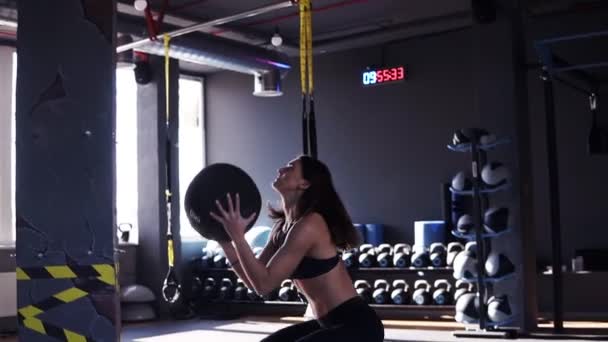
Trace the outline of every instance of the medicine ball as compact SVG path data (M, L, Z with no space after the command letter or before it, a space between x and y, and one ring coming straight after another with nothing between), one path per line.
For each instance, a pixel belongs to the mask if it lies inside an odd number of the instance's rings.
M451 184L453 189L458 191L462 191L471 190L472 188L472 181L466 177L465 173L463 172L458 172L453 178Z
M507 295L500 295L498 296L494 296L489 299L487 305L487 316L490 321L497 323L506 321L512 317L513 313L510 305L509 300Z
M495 234L504 231L508 229L509 223L509 209L505 207L492 207L485 211L484 216L484 228L486 232Z
M498 162L490 162L482 168L481 176L482 180L489 188L498 187L507 183L510 178L510 173L506 167L502 163Z
M466 293L461 295L458 299L456 303L456 310L455 320L460 323L470 324L471 323L476 323L479 319L480 316L479 311L479 299L476 293Z
M241 215L246 218L255 213L257 219L261 208L261 196L255 183L245 171L233 165L224 163L218 163L207 166L195 176L188 187L185 196L184 205L187 216L192 227L205 238L218 241L231 241L222 225L208 214L212 211L219 214L215 201L219 200L224 208L228 207L227 194L231 194L232 198L238 193L240 198ZM250 230L256 221L255 219L247 226L245 231Z
M488 276L498 278L505 276L515 271L515 267L511 261L504 254L500 254L496 252L492 251L488 256L485 263L485 269Z
M464 214L458 219L457 226L456 228L459 233L464 234L468 234L472 232L474 227L474 224L472 216L468 214Z
M469 242L466 246L464 251L460 252L456 257L453 262L453 275L455 279L472 279L476 278L478 274L477 268L476 246L475 242Z

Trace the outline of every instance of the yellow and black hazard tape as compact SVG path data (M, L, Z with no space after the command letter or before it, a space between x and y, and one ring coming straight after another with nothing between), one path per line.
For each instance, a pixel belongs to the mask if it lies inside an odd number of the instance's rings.
M95 339L88 336L83 335L68 329L61 328L57 326L33 317L26 318L22 316L19 316L19 324L27 328L37 332L44 335L52 337L61 341L74 342L95 342Z
M92 265L62 265L38 267L17 267L17 280L46 279L62 279L85 278L96 278L110 285L115 285L116 281L116 276L114 266L110 264L94 264Z
M95 341L93 339L82 334L67 329L61 328L35 317L54 308L70 303L87 296L92 293L116 291L116 277L113 265L107 264L95 264L93 265L64 265L37 267L17 267L17 280L24 281L35 279L70 279L74 281L74 286L59 292L36 303L19 308L18 313L20 325L44 335L50 336L62 341L77 342Z

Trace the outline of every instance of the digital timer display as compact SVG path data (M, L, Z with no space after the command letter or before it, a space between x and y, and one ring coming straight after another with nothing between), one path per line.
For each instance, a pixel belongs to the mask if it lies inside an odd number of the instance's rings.
M404 66L399 66L397 67L388 68L373 70L367 70L363 72L362 77L362 82L364 86L374 85L381 84L389 83L406 79L406 74Z

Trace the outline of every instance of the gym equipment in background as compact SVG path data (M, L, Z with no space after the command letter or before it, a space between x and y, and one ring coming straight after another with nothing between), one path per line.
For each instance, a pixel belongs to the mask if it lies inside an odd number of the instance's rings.
M409 286L405 280L401 279L398 279L393 281L392 285L391 298L392 303L400 305L403 304L408 304L410 301Z
M452 151L470 153L473 178L469 179L461 172L453 178L450 190L454 193L469 196L472 200L472 207L459 218L459 223L452 231L452 235L468 240L463 251L457 252L453 251L452 256L457 253L453 261L453 275L456 280L454 298L456 302L456 321L467 324L478 324L477 332L471 333L472 328L467 328L467 333L453 333L458 337L485 337L483 334L491 325L493 332L502 333L506 337L511 335L506 330L499 331L498 326L505 322L492 320L487 316L488 304L487 300L494 290L495 284L505 279L507 274L512 274L515 270L513 265L505 255L492 252L488 257L486 252L491 249L492 240L510 229L511 222L508 208L501 206L490 207L489 194L505 189L510 185L511 175L506 166L498 161L487 162L487 151L497 146L508 142L508 139L499 140L494 137L489 140L483 137L488 135L487 130L473 128L456 133L457 137L452 139L452 143L447 146ZM494 311L496 317L500 316L497 312L507 312L503 311ZM489 335L487 337L496 337L500 335ZM493 302L493 308L499 304ZM468 140L459 136L464 135Z
M453 266L453 262L456 257L458 253L464 250L464 246L459 242L451 242L448 244L447 251L447 255L446 262L447 266Z
M455 320L460 323L471 324L477 323L480 318L480 311L479 298L476 293L466 293L461 295L458 299L456 303L456 311Z
M510 261L506 255L491 251L488 256L485 263L485 271L489 277L498 278L505 277L514 273L515 272L515 268L514 264Z
M434 289L432 296L433 303L437 305L448 305L452 304L453 298L452 291L452 287L448 280L444 279L437 279L433 285Z
M382 244L376 248L377 258L376 257L376 262L379 267L387 267L392 266L392 260L391 256L393 255L393 249L390 244Z
M132 322L147 321L155 319L157 316L154 307L156 300L154 293L148 288L142 285L131 285L121 288L120 292L121 312L121 318L123 322Z
M465 245L465 249L459 253L454 260L453 265L453 277L458 280L472 280L476 279L478 274L477 265L478 260L477 247L477 242L471 241Z
M442 243L436 242L431 245L429 250L430 254L430 264L434 267L446 267L447 251L445 245Z
M407 244L403 243L399 243L394 245L393 250L393 263L394 267L402 268L409 267L410 263L411 253L411 246Z
M217 199L225 209L228 205L227 193L234 197L238 192L240 199L241 216L248 217L253 214L259 215L261 207L261 196L255 183L245 171L233 165L225 163L216 163L203 168L193 179L188 187L185 195L184 206L187 216L193 228L202 236L210 240L223 241L231 241L222 225L210 216L210 212L219 213L216 203ZM246 233L253 227L255 219L246 227Z
M373 299L376 304L384 304L389 302L391 290L390 285L388 281L384 279L378 279L374 282Z
M368 281L364 280L357 280L354 282L354 286L357 293L365 302L370 303L372 302L372 289Z
M464 235L465 234L469 234L472 230L474 226L473 220L472 216L468 214L464 214L459 218L456 226L456 230L460 233Z
M483 166L481 173L481 178L487 188L494 188L499 187L506 184L510 181L511 176L509 170L501 162L493 161Z
M375 264L376 257L376 253L374 248L375 247L370 244L362 244L359 248L358 263L360 267L364 267L368 268L374 266Z
M421 279L416 281L414 287L414 291L412 297L413 302L418 305L430 305L432 298L431 292L431 287L430 283L426 280Z
M484 219L483 224L486 232L492 234L497 234L507 230L510 224L510 220L509 209L505 207L493 207L486 210L484 214Z
M497 296L493 296L488 299L487 308L487 316L490 321L495 323L499 323L508 322L512 318L513 314L509 301L508 295L499 295Z

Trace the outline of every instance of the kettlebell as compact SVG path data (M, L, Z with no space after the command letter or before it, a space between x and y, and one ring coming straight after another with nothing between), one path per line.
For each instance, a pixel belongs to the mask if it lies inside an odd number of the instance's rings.
M354 268L358 266L358 256L357 249L350 249L352 250L345 251L342 255L342 259L346 268Z
M418 305L429 305L431 302L431 292L430 294L431 287L428 281L420 279L415 282L414 292L412 298L414 303Z
M238 278L236 281L236 284L234 292L234 299L242 301L247 299L247 290L248 290L242 279Z
M429 266L430 262L430 259L428 251L424 249L420 249L417 251L415 251L411 258L411 265L416 268L420 268Z
M447 255L446 262L447 266L452 266L454 260L456 256L460 251L464 250L464 246L459 242L451 242L448 244L447 251Z
M393 249L389 244L382 244L376 248L376 253L377 255L376 262L379 267L383 267L385 268L391 266L392 261Z
M411 246L407 244L403 243L399 243L394 246L393 251L393 263L394 267L405 268L410 266L411 250Z
M228 278L223 278L220 283L220 286L218 299L222 301L224 301L232 299L234 294L234 289L232 280Z
M379 279L374 282L374 284L373 299L376 304L383 304L387 303L389 299L390 289L390 287L389 282L383 279Z
M457 280L455 284L455 289L453 299L455 301L457 301L460 296L466 293L471 293L473 290L473 284L465 282L466 281L461 280Z
M286 279L281 284L278 294L279 299L286 302L293 301L297 298L297 293L295 289L295 285L293 284L292 280Z
M410 296L409 293L409 287L405 280L398 279L393 281L392 286L393 289L391 293L391 301L395 304L401 305L402 304L408 304Z
M365 280L356 280L354 286L358 295L366 302L371 304L372 298L372 293L370 284Z
M442 243L432 243L430 247L430 262L433 267L445 267L446 263L447 253L445 245Z
M445 279L437 279L434 284L433 299L433 303L437 305L451 305L453 297L451 291L452 291L451 284Z
M205 299L212 299L216 297L217 295L218 287L214 278L209 277L204 280L203 286L202 297Z
M368 268L374 266L375 259L375 251L372 245L370 244L364 244L360 246L359 251L358 262L360 266L361 267Z

